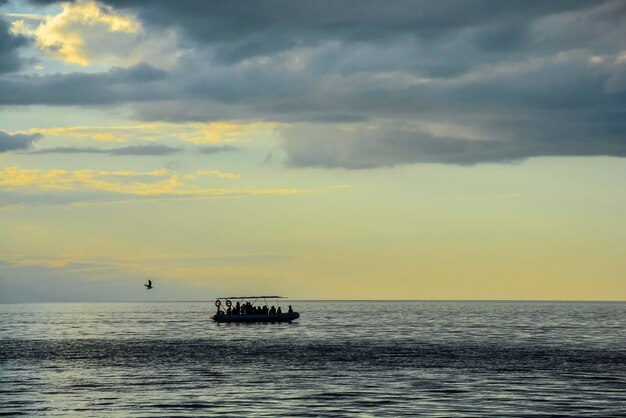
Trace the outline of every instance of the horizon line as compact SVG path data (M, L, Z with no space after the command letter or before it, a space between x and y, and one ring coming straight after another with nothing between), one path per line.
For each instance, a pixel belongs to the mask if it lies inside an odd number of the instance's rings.
M291 299L288 301L305 302L543 302L566 303L626 303L626 300L614 300L596 299L592 300L574 299L569 300L567 299ZM0 302L0 305L19 304L37 304L90 303L97 304L120 303L213 303L214 299L208 300L154 300L156 301L140 300L106 301L39 301L17 302Z

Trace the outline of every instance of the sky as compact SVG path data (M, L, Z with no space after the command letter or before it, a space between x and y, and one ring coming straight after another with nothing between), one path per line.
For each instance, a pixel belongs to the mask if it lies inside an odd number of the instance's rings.
M296 299L626 300L626 1L372 0L259 1L145 0L0 0L0 303L28 302L202 300L233 294L280 294ZM156 288L146 292L142 284L151 278Z

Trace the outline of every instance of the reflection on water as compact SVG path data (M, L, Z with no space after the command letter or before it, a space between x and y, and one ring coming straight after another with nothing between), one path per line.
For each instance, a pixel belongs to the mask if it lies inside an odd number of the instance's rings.
M214 324L209 318L214 309L212 303L63 304L0 305L0 413L76 416L121 415L149 416L240 415L399 415L403 414L504 416L539 414L555 415L616 416L622 414L626 399L626 303L401 302L293 302L302 317L294 324Z

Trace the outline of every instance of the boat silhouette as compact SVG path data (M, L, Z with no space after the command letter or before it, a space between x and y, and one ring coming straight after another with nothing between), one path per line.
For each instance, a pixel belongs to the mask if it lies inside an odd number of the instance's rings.
M288 312L282 313L280 306L276 309L273 305L271 309L266 299L284 299L284 297L278 296L238 296L234 297L221 297L216 299L215 304L217 308L217 313L211 317L215 322L224 323L239 323L244 322L248 323L259 322L292 322L300 317L299 313L292 311L290 305ZM258 300L263 300L263 305L256 304ZM228 307L223 311L223 306ZM232 300L237 301L234 305Z

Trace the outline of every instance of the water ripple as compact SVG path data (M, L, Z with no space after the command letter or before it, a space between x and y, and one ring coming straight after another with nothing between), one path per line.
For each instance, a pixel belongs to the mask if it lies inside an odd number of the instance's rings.
M295 324L214 324L208 319L213 308L209 303L0 305L0 414L5 415L90 416L106 415L145 416L250 415L263 416L333 416L358 415L393 416L415 414L446 416L620 416L626 403L626 304L614 303L302 302L296 304L303 318Z

